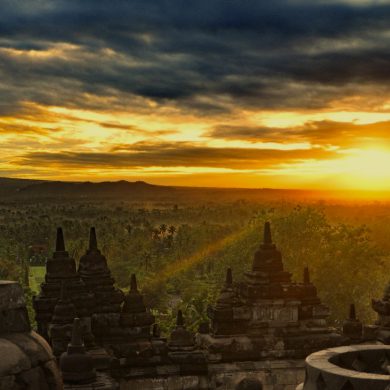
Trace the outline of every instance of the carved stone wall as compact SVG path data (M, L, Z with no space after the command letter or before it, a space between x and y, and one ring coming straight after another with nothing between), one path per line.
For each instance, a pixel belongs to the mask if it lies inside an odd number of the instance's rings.
M139 390L143 389L158 390L201 390L206 389L227 390L254 389L257 382L259 390L295 390L298 384L304 380L305 360L271 360L254 362L254 361L211 364L208 365L208 373L202 376L180 375L180 370L179 366L173 367L157 367L159 374L158 379L154 378L145 378L146 373L139 370L134 370L128 373L127 379L122 379L120 385L120 390ZM252 382L252 387L245 387L244 384L248 381Z

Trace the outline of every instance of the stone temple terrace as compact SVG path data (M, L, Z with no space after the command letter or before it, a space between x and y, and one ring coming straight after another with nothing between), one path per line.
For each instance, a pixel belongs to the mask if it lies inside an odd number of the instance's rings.
M142 286L138 285L136 275L129 275L129 291L125 293L116 287L105 256L100 252L95 228L91 228L88 248L76 267L76 261L67 252L62 228L57 229L56 248L51 258L47 260L45 278L33 303L36 314L37 331L31 329L21 285L16 282L0 281L1 320L0 325L0 389L56 389L111 390L153 389L182 390L196 389L331 390L390 390L390 287L386 288L383 299L372 301L372 307L379 315L375 325L364 325L356 318L355 307L351 305L349 318L345 320L342 329L331 328L327 323L330 309L321 303L307 267L302 270L302 281L293 281L289 272L284 269L282 255L273 241L270 223L265 223L262 239L253 257L252 267L246 272L242 280L235 280L231 269L226 269L226 278L216 303L208 308L209 321L201 324L196 335L188 331L182 311L178 310L176 324L168 338L162 337L159 326L143 299Z

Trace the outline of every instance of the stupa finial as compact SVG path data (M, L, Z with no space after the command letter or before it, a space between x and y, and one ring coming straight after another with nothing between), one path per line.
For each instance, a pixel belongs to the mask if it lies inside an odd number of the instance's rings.
M263 240L264 245L271 245L272 243L272 237L271 233L270 222L266 221L264 225L264 242Z
M63 231L61 227L58 227L57 229L56 242L56 252L65 252L65 247Z
M133 292L138 292L137 282L136 275L134 274L131 275L130 286L130 291Z
M90 231L89 244L89 250L96 250L98 249L97 244L96 230L95 227L91 227Z
M156 324L153 324L152 330L152 334L154 338L160 338L161 334L161 331L159 325L155 323Z
M226 280L225 282L226 286L231 287L233 283L232 270L230 267L228 268L227 269L226 276Z
M304 267L303 280L304 284L310 284L310 275L308 266L306 266Z
M351 304L350 306L349 313L349 319L352 320L356 320L356 311L355 304Z
M184 326L184 320L182 310L178 310L177 317L177 323L176 321L177 326Z

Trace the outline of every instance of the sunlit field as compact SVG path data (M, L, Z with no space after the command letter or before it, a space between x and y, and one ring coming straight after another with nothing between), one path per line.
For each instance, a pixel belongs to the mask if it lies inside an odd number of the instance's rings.
M46 272L46 268L43 266L33 266L29 267L29 286L32 292L37 295L39 293L41 284L44 280L44 277Z

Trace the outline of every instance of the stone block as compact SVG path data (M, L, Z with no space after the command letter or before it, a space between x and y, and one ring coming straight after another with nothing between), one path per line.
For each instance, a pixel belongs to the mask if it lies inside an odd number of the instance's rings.
M0 389L4 389L10 390L14 389L16 385L15 382L15 376L11 375L7 375L9 376L4 376L0 378Z
M121 390L144 390L148 389L153 390L167 390L167 389L171 390L171 388L164 386L164 380L160 379L141 379L143 380L138 380L124 384L121 383L120 386ZM180 389L180 387L172 387L172 390Z
M45 378L43 370L39 367L36 367L29 370L25 371L21 373L17 376L17 381L19 384L23 384L23 387L32 390L49 390L50 388Z
M182 389L185 390L198 390L199 388L199 377L197 376L185 376L187 377L182 377Z
M270 360L270 365L271 369L284 369L289 366L289 365L288 361L282 360L272 360L271 362Z
M298 383L304 382L305 378L305 372L303 368L302 370L298 370L297 373L297 379Z
M5 339L0 339L0 350L3 357L7 355L7 359L0 359L0 377L12 374L16 374L22 371L27 370L31 368L31 364L30 360L26 354L16 345L10 341Z
M62 389L63 385L62 384L62 379L61 374L55 361L56 360L51 360L47 362L42 366L42 367L46 381L48 384L50 389Z
M31 361L31 366L34 367L41 364L53 359L53 355L49 346L45 340L35 332L31 331L30 333L11 333L4 336L4 338L17 345Z
M295 386L299 383L297 380L297 376L295 371L283 370L279 370L276 374L276 382L277 384L290 385L295 385Z
M7 310L15 309L25 307L25 301L22 288L19 283L14 281L10 281L0 280L0 311Z

